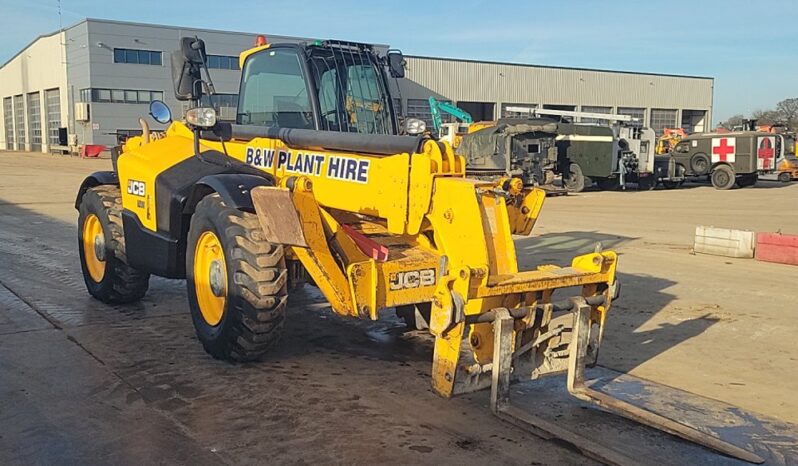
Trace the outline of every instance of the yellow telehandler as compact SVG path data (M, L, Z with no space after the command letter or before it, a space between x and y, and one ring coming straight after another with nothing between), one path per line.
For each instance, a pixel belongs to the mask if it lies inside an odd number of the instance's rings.
M396 308L420 319L435 337L432 376L433 389L444 397L490 387L493 412L569 440L595 458L616 463L614 454L575 439L555 426L518 414L509 400L510 381L567 372L567 388L574 396L731 456L761 463L756 455L709 435L589 388L585 380L585 367L596 363L607 315L618 292L616 252L600 250L574 258L570 266L539 265L535 270L519 271L512 235L530 235L544 200L544 191L524 188L520 178L491 182L466 179L464 159L423 131L421 121L407 120L399 127L387 80L405 76L401 52L379 53L370 45L321 40L304 44L268 44L263 40L240 56L242 80L235 124L220 122L213 107L200 104L207 98L213 103L213 85L207 70L204 42L196 38L183 38L171 61L177 99L192 102L183 121L174 121L164 102L153 102L149 111L154 120L170 125L162 135L150 132L145 122L143 136L131 138L113 159L114 172L96 172L83 182L77 196L79 248L85 282L91 295L107 303L136 301L145 294L150 274L186 279L191 314L199 341L212 357L243 361L259 359L279 340L290 287L304 280L316 284L338 315L377 320L380 310ZM553 299L556 290L569 294L565 299Z

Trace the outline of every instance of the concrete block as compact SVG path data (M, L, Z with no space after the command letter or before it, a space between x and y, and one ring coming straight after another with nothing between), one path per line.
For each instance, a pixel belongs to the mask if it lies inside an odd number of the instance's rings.
M702 226L697 226L695 236L694 251L698 253L716 255L739 258L753 258L755 245L755 233L750 231L728 229Z
M772 262L793 265L798 265L798 235L786 235L778 233L757 233L756 238L757 242L755 258L760 261Z

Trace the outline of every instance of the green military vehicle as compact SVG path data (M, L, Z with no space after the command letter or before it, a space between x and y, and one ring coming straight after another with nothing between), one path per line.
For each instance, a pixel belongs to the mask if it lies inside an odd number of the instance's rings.
M556 137L558 133L558 124L556 120L541 118L513 119L500 120L495 124L464 135L456 150L457 154L466 157L466 173L472 178L494 178L502 176L509 176L521 178L527 186L541 186L553 183L554 179L553 168L557 160Z
M653 189L658 178L673 171L668 167L669 157L659 161L655 155L656 138L652 129L634 126L633 117L625 115L579 112L521 107L508 107L507 111L530 116L499 119L495 128L485 128L464 136L456 152L467 157L467 172L473 176L491 170L506 170L507 175L518 176L513 172L521 172L526 183L544 185L552 183L556 175L561 175L565 187L574 192L580 192L596 183L600 189L626 188L627 182L636 183L639 189ZM572 123L575 118L588 118L598 123ZM550 138L553 134L553 145Z
M783 135L756 131L737 131L726 133L702 133L692 134L681 140L669 154L675 164L674 171L661 180L666 187L672 187L685 178L707 177L716 189L725 190L735 186L742 187L752 186L756 183L760 175L774 173L776 169L776 161L784 156L785 140Z
M617 123L608 126L591 124L571 123L560 123L557 139L558 160L555 170L562 175L564 185L572 191L579 192L595 183L601 190L609 190L626 187L627 183L636 183L641 190L653 189L656 185L655 167L656 163L655 152L656 137L652 129Z

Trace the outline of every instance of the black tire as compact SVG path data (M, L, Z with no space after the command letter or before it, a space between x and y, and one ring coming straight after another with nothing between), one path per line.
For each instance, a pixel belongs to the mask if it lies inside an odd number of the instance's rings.
M418 304L406 305L396 307L396 315L402 320L410 330L423 330L428 329L431 315L431 303L422 303Z
M661 182L664 188L670 190L670 189L674 189L681 186L684 183L681 181L676 181L663 179Z
M740 188L744 188L753 186L757 183L758 179L758 174L750 174L748 175L742 175L737 178L737 184Z
M78 242L81 267L87 289L92 296L102 302L110 304L119 304L135 302L143 298L148 289L150 275L127 265L123 227L121 215L122 207L120 191L117 186L102 185L91 188L84 193L79 206L78 231ZM94 254L104 259L100 260L104 264L102 278L98 281L93 278L88 268L84 237L84 226L88 218L93 215L98 219L102 229L102 241Z
M706 154L700 153L696 153L690 160L690 164L692 172L696 175L701 175L708 174L710 169L710 161Z
M639 191L649 191L655 189L657 181L655 175L648 175L650 176L640 177L639 176L637 185Z
M789 172L783 172L778 175L778 181L782 182L783 183L788 183L792 181L792 178Z
M596 180L596 182L600 190L608 191L612 191L617 190L620 186L619 179L615 178L601 178Z
M190 309L197 336L206 351L215 358L238 361L251 361L260 359L281 337L288 294L287 289L288 273L281 245L274 245L266 241L256 215L227 206L217 193L204 197L197 205L192 217L188 236L186 258L187 286ZM224 257L226 282L225 286L226 294L220 320L212 326L205 318L200 308L195 281L194 263L198 239L204 232L211 232L218 238Z
M735 172L730 166L721 164L715 167L710 175L712 186L719 190L727 190L733 188L736 182Z
M583 174L581 167L575 163L571 163L569 166L569 172L564 174L563 182L568 190L575 192L582 192L588 186L588 179Z

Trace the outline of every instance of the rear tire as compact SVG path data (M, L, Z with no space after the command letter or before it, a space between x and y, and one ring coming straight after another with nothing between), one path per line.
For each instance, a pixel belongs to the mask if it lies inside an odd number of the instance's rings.
M758 175L754 174L749 175L743 175L737 178L737 184L740 188L744 188L753 186L757 183L758 179Z
M643 177L639 177L637 185L639 191L649 191L655 189L656 185L656 177L652 175Z
M282 246L268 243L265 239L256 215L240 211L226 205L217 193L205 197L197 204L188 234L186 266L189 304L197 336L206 351L215 358L239 361L258 360L275 345L281 336L286 305L288 276Z
M697 153L690 159L690 164L692 171L695 175L703 175L709 173L710 165L710 161L706 154L701 153Z
M735 185L736 181L734 170L729 165L718 165L713 170L710 176L713 187L719 190L729 190Z
M565 184L566 188L574 192L582 192L588 184L588 179L583 174L581 167L575 163L571 163L569 166L569 171L565 175L562 182Z
M91 188L84 193L79 206L78 233L79 254L82 272L87 289L92 296L102 302L110 304L120 304L138 301L146 295L150 275L127 265L123 227L121 215L122 207L120 189L116 186L102 185Z
M599 189L606 191L612 191L617 190L620 186L618 178L603 178L596 181Z

